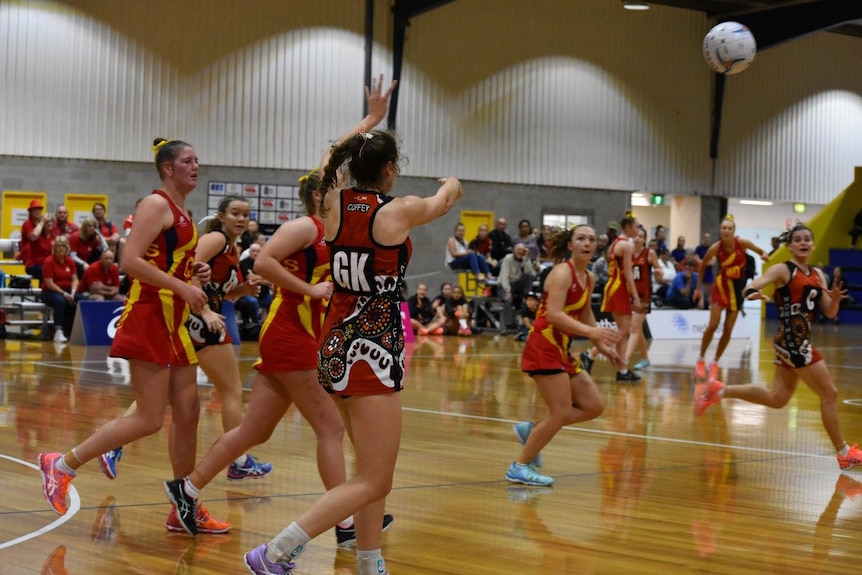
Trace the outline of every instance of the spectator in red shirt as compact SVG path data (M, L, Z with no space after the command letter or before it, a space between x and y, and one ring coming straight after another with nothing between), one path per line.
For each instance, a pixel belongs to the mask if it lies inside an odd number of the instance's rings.
M44 303L53 309L53 319L55 328L54 343L67 343L66 333L70 332L74 311L75 295L78 285L75 262L69 255L69 243L67 239L61 236L56 239L53 245L52 254L44 260L42 272L43 276L41 298Z
M91 264L97 262L103 252L109 249L108 245L104 238L98 231L97 222L92 218L87 218L82 224L78 232L69 237L70 255L76 263L79 277L81 277Z
M492 240L488 236L489 230L487 224L481 224L478 229L477 235L470 243L468 247L476 253L485 257L486 261L492 266L496 264L491 258Z
M42 280L42 268L45 258L51 254L51 248L53 240L53 232L54 220L52 215L43 213L44 207L39 200L33 200L28 207L29 217L22 225L22 235L20 243L20 258L24 263L26 273L38 280Z
M56 208L55 214L54 237L63 236L70 236L79 230L79 226L68 219L69 213L67 208L65 205L61 205Z
M109 250L104 250L101 255L98 263L88 267L78 285L77 293L80 294L78 299L86 299L90 301L122 301L126 298L119 293L120 280L118 267L115 263L115 257L113 252Z
M118 248L120 236L119 230L117 226L106 219L106 208L104 204L100 202L96 202L93 206L92 210L93 216L96 221L97 229L108 245L108 249L110 249L116 253Z

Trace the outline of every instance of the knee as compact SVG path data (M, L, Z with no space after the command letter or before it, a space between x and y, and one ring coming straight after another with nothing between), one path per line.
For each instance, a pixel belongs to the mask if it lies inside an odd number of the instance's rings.
M833 405L838 403L838 391L836 387L832 386L820 392L821 404L829 404Z
M603 413L605 406L603 398L599 397L596 397L584 402L579 407L583 412L585 417L589 419L595 419Z

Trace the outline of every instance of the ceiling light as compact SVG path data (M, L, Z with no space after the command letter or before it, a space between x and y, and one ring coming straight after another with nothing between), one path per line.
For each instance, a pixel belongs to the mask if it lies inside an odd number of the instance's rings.
M765 206L769 206L774 205L772 201L749 200L740 200L739 204L748 205Z
M648 10L650 6L646 3L633 0L623 0L623 5L625 9L630 10Z

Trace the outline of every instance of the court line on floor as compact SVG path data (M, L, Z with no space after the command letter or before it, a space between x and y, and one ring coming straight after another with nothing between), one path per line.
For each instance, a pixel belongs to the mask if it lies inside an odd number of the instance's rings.
M74 486L70 485L69 494L70 504L67 513L59 517L51 523L32 532L5 542L0 542L0 550L4 549L29 540L51 531L68 521L80 510L81 504L80 497ZM0 454L0 458L29 467L40 473L40 470L38 466L29 462L13 457L4 454Z
M715 443L693 440L620 432L569 426L564 426L561 430L583 433L639 439L704 447L718 447L751 452L799 457L833 458L835 455L803 453L788 451L728 444ZM403 407L402 410L433 415L440 415L491 422L497 422L511 424L518 423L517 420L479 416L469 414L455 413L417 408Z

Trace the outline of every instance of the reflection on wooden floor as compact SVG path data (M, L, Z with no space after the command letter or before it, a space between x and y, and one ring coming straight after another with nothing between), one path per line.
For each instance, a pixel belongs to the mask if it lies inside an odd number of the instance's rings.
M593 371L608 401L605 415L590 423L563 430L544 451L545 471L557 479L554 488L515 487L502 477L519 448L511 427L517 420L541 418L544 408L533 383L518 370L521 345L510 337L484 335L473 338L425 338L411 347L402 447L388 509L397 519L383 541L391 574L856 573L862 560L862 470L841 474L821 424L817 397L801 387L787 408L775 411L731 400L696 419L692 410L693 368L699 342L655 342L649 350L653 364L640 384L626 387L613 382L610 366L598 361ZM203 493L211 513L235 525L229 535L190 537L163 529L168 508L160 481L169 477L165 430L126 448L116 481L108 481L93 462L83 468L75 482L81 508L61 525L42 497L35 459L40 450L67 450L107 419L119 415L130 401L125 364L105 358L106 349L9 340L1 343L0 412L0 574L182 573L203 575L245 572L241 554L272 536L307 507L322 491L314 460L314 434L292 409L269 442L252 452L276 466L269 479L233 483L220 476ZM841 418L847 440L862 442L862 327L817 325L816 339L842 392ZM722 364L722 378L732 385L754 380L769 385L773 373L769 340L775 325L755 326L753 341L733 341ZM297 574L353 574L353 552L336 549L334 534L324 534L303 554ZM220 434L220 417L202 379L201 451ZM245 343L239 350L244 377L249 384L256 347Z

